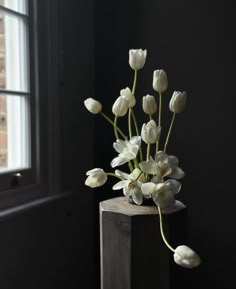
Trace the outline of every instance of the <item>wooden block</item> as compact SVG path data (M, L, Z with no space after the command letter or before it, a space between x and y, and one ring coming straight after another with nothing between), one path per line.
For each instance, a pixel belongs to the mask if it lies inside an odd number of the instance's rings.
M120 197L100 202L100 243L101 265L101 289L166 289L170 288L171 269L170 264L173 263L173 255L165 246L161 238L159 226L159 218L156 206L138 206L129 204L127 198ZM185 208L183 210L164 216L164 228L166 237L170 240L171 244L180 241L175 239L179 239L177 233L175 238L171 238L170 229L175 228L178 222L183 227L183 217L185 220ZM184 234L183 230L176 230Z

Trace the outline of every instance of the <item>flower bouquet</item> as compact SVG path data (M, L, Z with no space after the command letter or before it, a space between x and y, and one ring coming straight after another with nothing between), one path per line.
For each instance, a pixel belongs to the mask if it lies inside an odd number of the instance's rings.
M137 80L138 71L143 68L146 60L147 51L140 49L135 50L133 49L129 51L129 65L134 71L134 78L132 90L128 87L120 91L120 95L115 101L112 107L113 119L102 111L102 103L90 97L83 102L88 111L94 114L100 114L107 121L111 124L114 130L115 140L113 146L118 155L111 162L111 167L115 168L123 165L127 165L127 171L125 172L117 169L113 172L106 172L101 168L95 168L87 172L87 178L84 184L92 188L98 187L105 184L108 176L114 177L120 180L111 188L114 190L122 190L129 202L135 205L142 205L151 201L157 208L160 220L160 230L163 241L170 250L174 252L174 260L177 264L187 268L192 268L198 266L201 261L199 256L190 248L184 245L179 246L175 249L169 244L164 235L162 221L162 213L171 213L186 207L182 202L175 200L175 195L179 193L181 189L181 183L178 181L183 178L185 174L183 170L179 167L178 157L167 154L167 148L176 115L184 111L186 104L186 100L187 96L186 92L174 91L169 104L170 111L172 112L172 117L163 148L160 148L160 142L162 126L162 97L168 86L167 73L163 70L155 70L153 74L153 90L158 93L158 106L154 96L150 95L143 96L142 101L142 106L144 113L148 116L149 120L147 123L143 123L140 134L134 111L136 103L135 93ZM118 124L119 119L127 115L128 123L127 133L122 130Z

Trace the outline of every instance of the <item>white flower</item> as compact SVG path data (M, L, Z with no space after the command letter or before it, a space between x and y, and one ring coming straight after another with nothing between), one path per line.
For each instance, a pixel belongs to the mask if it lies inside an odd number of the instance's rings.
M156 125L156 122L154 120L150 120L147 124L144 123L142 127L141 134L142 140L147 144L153 144L160 140L161 127Z
M185 174L184 174L183 170L179 167L178 166L178 159L174 156L168 156L165 152L161 151L158 151L155 156L155 161L151 156L149 161L143 161L138 164L143 172L148 174L155 175L160 179L168 176L168 177L176 179L180 179L184 177Z
M129 51L129 64L131 68L135 70L139 70L139 69L143 68L143 67L145 63L147 52L146 50L138 49L132 49L130 50Z
M122 165L131 160L135 159L138 153L140 145L141 145L141 137L135 136L131 138L130 141L125 140L125 141L118 139L113 145L114 149L119 153L118 157L114 158L111 162L111 165L114 169L114 167Z
M178 193L181 189L181 185L178 181L170 179L163 183L153 184L155 183L150 182L142 184L141 189L144 195L151 195L155 204L159 206L161 208L166 208L174 206L176 202L175 199L174 195Z
M94 168L86 173L87 177L88 176L85 182L85 185L89 186L89 187L93 188L101 186L106 183L107 179L107 176L103 169L99 168Z
M113 114L119 117L121 117L125 115L126 115L127 112L129 107L129 101L125 98L121 96L119 96L114 103L112 109Z
M130 174L125 173L119 170L116 170L115 173L118 176L124 179L114 185L112 189L115 190L123 189L123 191L124 195L128 197L131 196L134 201L137 205L141 205L143 200L143 195L141 189L141 185L145 180L145 179L141 171L137 168Z
M179 246L175 249L174 257L174 261L179 265L186 268L193 268L198 266L199 264L200 266L201 260L199 256L198 256L196 252L187 246L183 245Z
M170 110L175 113L179 113L183 112L186 106L186 101L187 95L185 91L184 92L174 91L174 92L170 101L169 106Z
M151 115L155 113L156 113L157 109L157 104L154 97L151 95L147 95L143 97L142 106L145 113Z
M168 85L168 81L166 72L163 70L155 70L153 73L153 89L158 92L161 93L162 93L167 89Z
M134 96L131 91L129 87L126 88L121 90L120 92L120 96L124 98L129 101L129 107L134 107L136 103L135 97Z
M89 98L85 100L84 103L84 104L88 111L89 111L94 114L96 114L100 112L101 112L102 108L102 104L98 101L92 98Z

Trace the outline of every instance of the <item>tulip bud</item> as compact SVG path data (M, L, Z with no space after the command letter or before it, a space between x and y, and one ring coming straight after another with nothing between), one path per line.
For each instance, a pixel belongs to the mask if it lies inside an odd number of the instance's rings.
M200 266L201 261L200 257L197 255L195 251L194 251L190 248L184 245L180 245L182 246L178 246L175 250L174 257L174 261L179 265L186 268L193 268L198 266L199 264Z
M121 117L125 115L126 114L129 107L129 101L125 98L121 96L119 96L116 100L114 104L113 105L112 110L113 114L119 117Z
M102 104L98 101L92 98L89 98L85 100L84 103L84 104L88 111L89 111L94 114L96 114L100 112L101 112L102 108Z
M147 52L147 50L137 49L132 49L130 50L129 51L129 64L131 68L135 70L139 70L139 69L143 68L143 67L145 63Z
M121 96L129 101L129 107L134 107L136 103L135 97L134 96L131 91L129 87L126 88L121 90L120 93Z
M106 183L107 179L107 176L103 169L98 168L94 168L86 173L87 177L88 176L85 182L85 186L86 185L90 187L93 188L101 186Z
M143 109L145 113L151 115L155 113L156 113L157 109L157 105L154 97L150 95L147 95L143 97L143 103L142 101L143 107Z
M148 124L143 124L141 132L141 136L143 140L146 144L153 144L160 140L161 127L156 125L155 121L153 120L152 120L147 123Z
M162 93L167 89L168 85L168 81L166 72L163 70L155 70L153 73L153 89L158 92L161 93Z
M187 95L185 91L184 92L174 91L174 92L170 101L169 106L170 110L175 113L180 113L184 111L186 104L186 99Z

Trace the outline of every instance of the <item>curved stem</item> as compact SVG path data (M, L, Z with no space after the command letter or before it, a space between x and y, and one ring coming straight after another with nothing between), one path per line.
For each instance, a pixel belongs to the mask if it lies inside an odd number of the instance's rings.
M113 126L114 126L114 122L104 113L101 111L100 114ZM125 139L127 139L127 138L120 128L117 126L117 130L121 136Z
M161 122L162 108L162 95L163 94L159 93L159 110L158 121L158 125L161 126Z
M132 108L131 107L131 112L135 128L136 132L136 135L139 136L139 131L135 116ZM144 160L143 159L142 147L140 145L139 153L140 157L140 161Z
M117 130L117 122L118 118L119 117L115 116L114 123L114 132L116 139L120 139L119 138Z
M166 152L167 147L169 140L173 125L176 113L173 113L172 119L170 125L167 136L166 141L164 147L164 152Z
M167 241L164 235L163 228L162 214L161 210L159 206L157 206L159 215L160 223L160 230L162 238L167 247L172 251L175 252L174 248L171 246L170 245Z
M118 176L114 173L106 173L107 176L112 176L117 178L121 180L123 180L123 178Z

